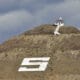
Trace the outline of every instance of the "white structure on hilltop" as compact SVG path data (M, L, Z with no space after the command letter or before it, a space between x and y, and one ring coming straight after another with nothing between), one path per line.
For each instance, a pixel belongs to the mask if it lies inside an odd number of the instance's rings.
M63 17L59 17L58 21L57 19L56 22L53 24L55 25L58 26L56 25L64 26L64 22L62 18Z
M57 26L54 32L55 35L59 35L60 34L59 31L60 27L64 26L64 22L61 16L57 21L56 19L56 23L55 21L54 25Z

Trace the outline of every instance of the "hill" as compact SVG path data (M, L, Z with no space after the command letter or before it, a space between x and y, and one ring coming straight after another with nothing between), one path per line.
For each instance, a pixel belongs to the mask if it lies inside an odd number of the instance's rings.
M53 34L56 27L56 26L48 24L44 24L46 25L41 25L37 27L36 27L33 29L25 32L22 34L26 35L29 34L27 35L34 34ZM59 32L62 34L69 34L73 33L77 34L80 33L80 30L79 30L76 28L72 26L64 26L60 28Z
M0 45L0 80L33 80L31 79L38 80L80 80L80 31L74 27L67 27L67 26L60 29L61 35L57 36L53 34L53 27L55 30L55 26L47 25L44 25L37 27L31 30L25 32L18 36L12 38ZM42 72L18 72L18 68L19 68L22 61L25 57L50 57L50 60L47 68L46 71Z

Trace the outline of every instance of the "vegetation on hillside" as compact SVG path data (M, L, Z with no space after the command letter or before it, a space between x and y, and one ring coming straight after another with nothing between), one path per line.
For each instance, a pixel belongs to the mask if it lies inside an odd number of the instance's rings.
M37 27L34 28L34 29L24 32L23 34L27 35L28 33L28 35L31 34L29 35L34 34L54 34L54 29L55 31L56 26L47 24L45 25L41 25ZM80 33L80 30L72 26L64 26L60 28L59 32L62 34L69 34L73 33L77 34Z
M73 27L63 26L65 27L60 28L60 33L62 33L62 34L58 36L53 34L53 30L54 31L56 26L48 25L42 25L40 26L35 28L31 30L27 31L20 35L12 38L0 45L0 80L27 80L33 80L31 79L38 80L80 80L80 32L77 28ZM50 57L50 60L47 68L46 71L42 72L18 72L18 68L20 67L21 63L24 58L28 58L29 57Z

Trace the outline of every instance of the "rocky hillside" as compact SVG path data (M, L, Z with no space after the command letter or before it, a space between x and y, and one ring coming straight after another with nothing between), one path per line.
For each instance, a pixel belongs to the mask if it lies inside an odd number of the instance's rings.
M56 26L48 24L44 24L46 25L41 25L37 27L36 27L33 29L25 32L22 34L26 35L29 34L27 35L36 34L53 34L56 27ZM72 26L64 26L60 28L59 32L62 34L69 34L74 33L76 34L80 33L80 30L79 30L76 28Z
M37 27L31 30L27 31L20 35L12 38L0 45L0 80L34 80L32 79L37 80L80 80L80 31L74 27L63 27L60 29L61 35L57 36L54 35L53 32L55 28L55 26L49 25L43 25L38 27ZM50 57L50 60L47 68L46 71L42 72L18 72L18 68L19 68L22 61L25 57Z

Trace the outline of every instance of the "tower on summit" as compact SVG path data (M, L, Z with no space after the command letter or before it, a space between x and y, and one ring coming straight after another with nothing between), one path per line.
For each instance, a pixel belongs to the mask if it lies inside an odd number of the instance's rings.
M56 26L56 28L54 32L55 35L60 35L59 31L60 27L64 26L64 22L61 16L57 21L56 19L56 23L55 21L54 26Z
M64 26L64 19L63 21L62 17L59 17L58 21L57 19L56 22L53 24L57 26L59 25L60 26Z

